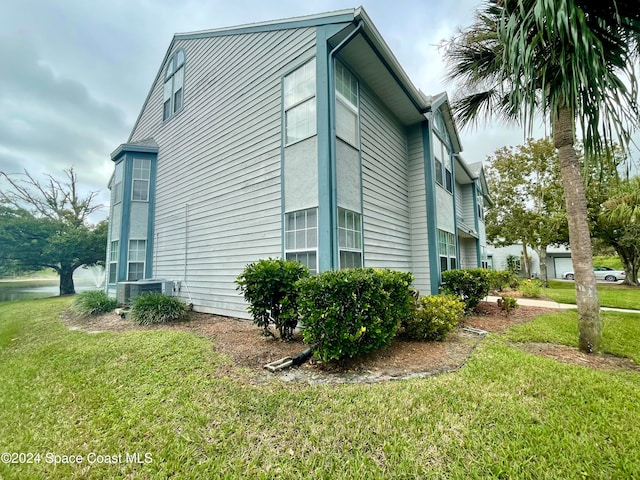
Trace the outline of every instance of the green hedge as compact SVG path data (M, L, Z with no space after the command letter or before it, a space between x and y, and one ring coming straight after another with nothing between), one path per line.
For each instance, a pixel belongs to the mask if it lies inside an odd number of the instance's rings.
M490 288L489 271L481 268L463 269L445 271L442 274L443 285L442 290L443 293L455 295L461 299L465 304L465 312L469 313L473 311L480 301L488 295Z
M422 297L413 300L412 314L403 324L405 335L411 339L420 340L443 340L449 332L455 329L460 319L464 314L464 304L458 297L451 295L432 295Z
M297 290L296 281L309 277L309 271L307 267L296 261L268 258L247 265L241 274L236 278L237 289L241 291L249 305L248 309L253 317L253 322L264 329L266 334L271 322L275 323L282 339L291 339L298 320Z
M399 326L410 314L410 299L409 286L414 276L410 273L368 268L351 270L327 271L316 276L301 280L298 284L300 289L299 303L304 341L313 346L315 355L323 361L336 360L352 357L379 349L390 344L397 332Z

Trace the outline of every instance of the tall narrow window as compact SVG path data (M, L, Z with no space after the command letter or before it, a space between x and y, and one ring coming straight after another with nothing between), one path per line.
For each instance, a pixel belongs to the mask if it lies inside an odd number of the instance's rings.
M291 73L284 77L284 97L285 119L285 143L288 145L312 136L316 134L316 67L315 58Z
M359 147L359 129L358 112L359 98L358 83L356 79L342 63L336 61L335 76L336 100L336 135L345 141L357 148Z
M184 93L184 77L185 55L183 50L178 50L169 60L165 73L163 103L163 120L167 120L182 109Z
M122 184L123 180L123 175L124 161L120 161L115 167L113 187L113 196L114 200L113 201L114 205L122 202L123 192Z
M147 159L133 159L132 199L133 201L148 201L149 191L150 168L151 162Z
M146 249L146 240L129 240L128 269L127 280L132 281L143 279L145 271Z
M338 240L339 246L340 268L358 268L362 267L362 228L361 215L355 212L340 208L338 210Z
M113 284L117 283L117 268L119 253L119 243L117 240L110 243L109 260L109 277L108 283Z
M442 230L438 230L438 249L440 261L440 272L457 268L457 252L454 234Z
M317 208L285 213L285 256L287 260L297 260L308 267L312 273L317 273L317 247L318 241Z
M484 221L484 201L483 197L482 192L479 186L478 185L477 192L477 200L478 214L478 218L480 221Z
M444 146L438 137L434 133L433 138L434 139L433 143L435 179L437 184L443 186L443 154Z

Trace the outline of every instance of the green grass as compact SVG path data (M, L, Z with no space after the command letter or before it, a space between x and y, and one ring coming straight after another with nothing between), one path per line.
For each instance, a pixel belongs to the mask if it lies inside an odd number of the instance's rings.
M123 478L155 479L230 478L332 478L365 479L414 478L512 478L525 479L632 478L640 476L640 423L632 420L640 417L640 373L627 371L604 372L560 363L521 352L498 336L482 341L467 365L456 373L424 379L365 385L322 385L288 384L277 381L253 382L247 372L235 369L205 338L169 330L91 334L65 329L57 315L69 305L69 298L0 304L0 452L41 452L40 464L0 464L1 479L77 478L82 479ZM621 352L638 352L638 317L605 315L606 347ZM510 339L560 338L570 342L576 318L541 319L531 331L517 330ZM152 463L88 463L90 453L113 456L135 453L151 454ZM45 462L45 452L61 455L83 455L84 464L53 466Z
M640 287L635 287L617 284L610 284L598 283L598 292L601 306L606 307L629 309L640 309ZM543 290L543 295L552 299L559 303L575 304L575 286L573 282L566 282L554 280L549 280L549 287Z

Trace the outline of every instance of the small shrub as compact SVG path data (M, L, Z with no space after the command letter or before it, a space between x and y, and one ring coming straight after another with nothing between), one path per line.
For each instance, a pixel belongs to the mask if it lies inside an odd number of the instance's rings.
M186 320L188 314L187 307L181 299L177 297L168 296L160 293L146 293L134 299L131 309L128 316L134 324L143 325L161 324L176 321Z
M497 291L502 291L511 286L516 279L516 278L510 271L506 270L499 271L489 271L490 290Z
M413 301L412 315L403 323L405 335L412 339L419 340L434 340L439 341L444 339L448 333L456 327L460 319L464 314L464 304L458 297L451 295L432 295L422 297Z
M536 279L528 280L520 281L518 289L524 297L531 298L538 298L542 296L542 284L540 280Z
M413 279L413 274L395 271L366 268L324 272L316 276L304 279L299 282L300 292L299 302L304 341L313 346L315 355L323 361L338 360L352 357L379 349L390 344L396 333L401 322L406 320L410 314L410 300L409 285Z
M291 338L298 321L297 289L296 282L301 279L309 277L309 271L307 267L296 261L268 258L247 265L241 274L236 278L237 290L241 291L249 305L248 309L253 317L253 322L264 329L265 334L269 334L268 327L273 322L278 330L281 338L286 340Z
M488 295L490 289L489 274L488 270L479 268L473 269L463 269L444 271L442 274L443 283L442 290L443 293L454 295L460 298L465 303L465 313L469 313L473 311L480 301Z
M518 303L516 299L512 297L505 296L498 299L497 302L498 305L508 317L515 309L519 307Z
M103 290L99 290L95 291L86 291L78 294L74 297L71 308L77 314L83 316L92 316L97 315L115 310L117 303L116 299L110 298Z

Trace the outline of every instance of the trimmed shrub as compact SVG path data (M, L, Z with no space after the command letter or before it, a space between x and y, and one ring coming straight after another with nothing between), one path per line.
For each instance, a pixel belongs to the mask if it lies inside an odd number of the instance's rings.
M74 298L71 307L72 311L81 316L92 316L97 315L115 310L118 305L116 299L110 298L103 290L98 290L94 291L87 291L77 294Z
M358 269L323 272L316 276L301 280L299 284L300 292L299 303L304 341L313 346L315 356L324 361L337 360L354 357L389 345L396 334L400 324L410 316L410 299L409 286L413 279L413 274L395 271L364 268Z
M503 311L508 316L517 308L519 307L518 303L516 299L512 297L505 296L497 299L497 304Z
M542 296L542 284L540 280L536 279L527 279L519 283L518 289L524 297L531 298L538 298Z
M134 299L131 309L128 316L134 324L141 325L149 325L166 323L186 320L188 315L187 307L181 299L177 297L169 296L159 293L146 293Z
M460 319L464 314L464 304L458 297L451 295L432 295L421 297L413 302L412 314L404 323L404 332L407 337L417 340L434 340L439 341L444 339L448 333L456 327Z
M490 289L489 274L488 270L479 268L473 269L463 269L444 271L442 274L443 285L441 289L443 293L455 295L461 299L465 305L465 312L468 313L472 312L481 300L488 295Z
M509 287L513 288L512 286L516 278L510 271L506 270L502 270L500 271L489 271L490 290L497 291L502 291Z
M286 340L291 338L298 321L298 307L297 303L298 293L296 281L309 277L309 271L307 267L296 261L268 258L247 265L241 274L236 278L237 290L241 291L249 305L248 309L253 317L253 322L264 329L264 334L269 334L268 326L273 322L278 330L281 338Z

